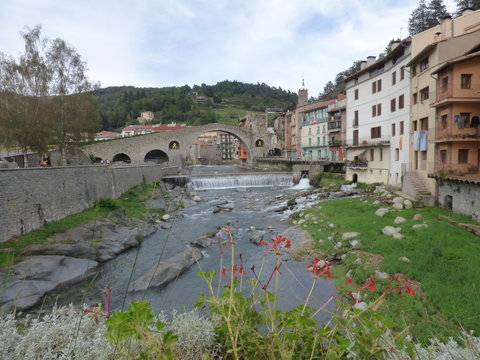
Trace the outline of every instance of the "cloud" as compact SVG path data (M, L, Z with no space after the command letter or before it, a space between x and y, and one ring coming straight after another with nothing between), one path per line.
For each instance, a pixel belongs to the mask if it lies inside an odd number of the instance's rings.
M25 25L42 24L44 36L61 37L77 49L88 64L90 78L101 82L103 86L124 85L147 86L167 86L204 83L211 84L227 79L254 83L263 82L296 92L304 76L311 95L317 95L328 80L334 80L336 74L347 68L355 61L382 52L392 38L407 35L408 19L412 10L419 5L417 0L343 0L304 0L300 2L289 0L145 0L134 2L123 0L84 1L36 0L3 0L0 4L0 19L2 26L0 37L0 51L14 56L22 51L23 43L17 32ZM448 0L449 9L454 10L454 0Z

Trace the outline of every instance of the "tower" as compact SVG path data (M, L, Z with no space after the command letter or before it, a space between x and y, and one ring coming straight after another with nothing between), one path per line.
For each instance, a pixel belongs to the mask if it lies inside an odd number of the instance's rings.
M304 81L304 79L302 79L302 86L300 90L299 88L298 95L298 104L296 105L300 106L304 105L308 103L308 91L305 86Z

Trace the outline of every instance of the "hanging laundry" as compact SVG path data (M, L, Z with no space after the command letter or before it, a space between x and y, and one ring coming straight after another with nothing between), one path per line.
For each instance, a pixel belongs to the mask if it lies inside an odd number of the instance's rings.
M416 151L418 151L420 147L420 131L414 131L414 139L413 144L415 152Z
M426 151L427 149L427 130L421 130L420 135L420 151Z
M460 128L459 127L460 119L460 115L455 115L454 118L454 127Z

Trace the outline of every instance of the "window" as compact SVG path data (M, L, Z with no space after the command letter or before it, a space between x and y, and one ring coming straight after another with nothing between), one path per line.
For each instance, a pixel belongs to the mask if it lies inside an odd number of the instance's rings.
M400 135L403 135L404 133L404 121L401 121L400 124L400 128L399 132L400 130Z
M377 110L377 106L375 105L373 105L372 108L372 117L375 117L377 115L376 110Z
M426 87L421 90L420 91L420 100L423 101L429 99L429 87Z
M359 91L360 90L356 89L354 91L354 100L358 100L359 96Z
M392 86L396 84L396 72L394 72L396 71L392 72Z
M400 69L400 81L404 80L405 74L405 68L403 65Z
M372 93L376 93L377 89L376 85L377 85L376 81L372 83Z
M317 134L321 133L320 132L320 128L321 127L317 126Z
M416 76L416 70L417 72L416 67L417 66L412 66L411 68L412 76Z
M355 110L354 113L354 121L353 126L358 126L359 120L359 115L358 110Z
M354 130L353 133L353 145L358 145L358 130Z
M447 128L448 118L448 114L445 114L441 116L441 127L442 129L446 129Z
M311 135L312 133L311 128L309 128L308 131L308 135Z
M472 74L461 74L461 88L464 89L471 89L471 84Z
M379 93L382 89L382 82L380 78L377 82L377 90Z
M380 78L379 80L372 82L372 93L380 92L382 88L382 83Z
M442 78L441 84L442 92L446 92L448 89L448 76L446 76Z
M447 150L440 150L440 159L441 163L446 163L447 159Z
M470 117L471 113L460 113L460 117L461 121L462 122L464 127L469 127L470 125Z
M468 162L468 154L469 150L467 149L459 149L458 152L458 164L467 164Z
M381 111L382 109L381 104L377 104L377 116L380 116L381 115Z
M413 96L413 104L417 104L417 93L414 93Z
M320 146L320 137L317 137L317 146Z
M399 161L399 148L396 148L395 151L395 161Z
M396 134L396 125L394 124L392 124L392 136L395 136Z
M423 118L419 120L420 122L420 130L428 130L428 117L424 118Z
M370 161L374 161L374 149L370 149Z
M395 99L391 99L391 112L394 112L396 109L396 99L394 98Z
M312 140L310 137L308 140L308 146L312 146Z
M380 138L381 136L381 128L380 126L378 127L371 128L371 137L372 139L376 138Z
M403 109L404 107L404 95L400 95L398 99L398 107L399 109Z
M428 69L429 67L429 61L428 57L424 59L420 62L420 71L422 72Z
M383 161L383 148L380 148L379 151L380 157L379 155L379 160L382 161Z

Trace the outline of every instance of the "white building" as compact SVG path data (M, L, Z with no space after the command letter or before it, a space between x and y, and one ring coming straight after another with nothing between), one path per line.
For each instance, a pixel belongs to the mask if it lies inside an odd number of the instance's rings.
M386 56L377 60L373 57L368 57L366 62L362 63L361 70L345 80L347 91L347 125L346 136L347 162L346 178L350 180L368 183L379 182L401 187L402 175L408 171L407 166L409 159L409 114L410 100L409 95L410 77L405 67L410 58L410 40L404 40L400 42L392 42L390 46L391 52Z

